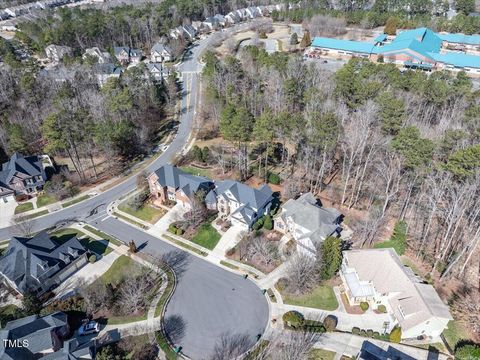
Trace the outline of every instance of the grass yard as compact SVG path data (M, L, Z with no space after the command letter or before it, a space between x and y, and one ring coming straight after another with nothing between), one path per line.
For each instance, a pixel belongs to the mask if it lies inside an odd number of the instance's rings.
M20 204L15 208L15 212L13 213L17 214L32 210L34 209L33 204L30 202L27 202Z
M332 287L327 285L320 285L314 289L311 293L299 296L293 297L290 295L283 293L282 294L283 299L286 304L309 307L332 311L337 309L339 305L335 295Z
M189 166L183 166L179 168L187 173L194 175L202 176L204 177L211 178L211 170L207 169L203 169L195 167Z
M37 196L37 207L42 207L57 202L56 196L44 194L42 195Z
M156 306L154 316L157 317L162 313L163 309L168 298L170 296L174 286L174 276L171 271L167 271L166 274L168 279L168 283L166 287L164 292L160 298Z
M114 212L113 215L130 223L143 229L147 228L146 227L146 226L139 222L132 219L117 212Z
M96 229L88 225L85 225L84 228L88 231L94 234L103 239L107 240L111 243L118 246L122 245L122 242L113 237L108 235L103 232Z
M111 267L102 275L99 279L106 284L110 283L115 285L119 283L128 275L135 271L140 271L142 267L129 257L124 255L122 255L112 263Z
M400 249L401 245L397 242L392 240L382 242L374 244L374 248L378 249L381 248L394 248L397 253L397 254L401 254Z
M27 215L23 218L30 219L34 218L48 214L49 211L46 209L38 212L36 212L32 214Z
M336 354L335 352L323 349L312 349L309 356L309 360L332 360L334 359Z
M156 223L163 215L165 215L166 211L162 209L158 209L148 204L144 205L139 209L135 210L128 205L129 198L119 205L119 210L120 210L128 214L138 218L144 221L152 223Z
M221 237L221 236L211 224L207 223L201 225L199 229L195 235L191 240L193 242L210 250L214 249Z
M209 254L204 251L202 251L196 248L181 241L179 241L172 237L168 235L163 235L163 237L176 244L200 255L205 257Z
M85 236L85 234L79 230L71 228L63 228L50 233L50 236L56 241L60 243L63 243L67 241L71 238L75 236L80 237Z
M147 313L146 311L143 315L133 316L129 315L125 316L112 316L107 319L106 320L105 324L109 325L113 325L129 323L145 320L147 319Z
M448 323L448 328L443 331L443 335L447 343L453 351L457 343L461 340L470 340L470 335L461 322L453 320Z
M63 203L62 202L62 207L65 208L80 202L85 200L89 198L91 196L87 195L86 195L79 197L73 200Z
M166 359L169 360L175 360L179 357L178 356L172 349L163 335L161 331L157 331L155 334L156 340L158 345L165 355Z

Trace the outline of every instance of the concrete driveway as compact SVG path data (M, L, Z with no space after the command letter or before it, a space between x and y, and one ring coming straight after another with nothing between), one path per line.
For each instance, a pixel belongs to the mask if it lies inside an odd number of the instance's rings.
M171 209L150 228L148 232L152 234L160 234L165 233L168 229L169 224L175 221L181 220L183 217L183 215L189 210L179 204L177 204Z
M109 269L113 263L120 255L119 253L113 251L102 257L93 264L88 263L82 268L70 277L54 290L55 295L55 299L62 299L73 295L78 288L79 284L88 284L92 283Z
M14 198L13 197L8 201L6 202L2 199L0 199L0 228L7 227L11 225L11 221L14 215L15 209L18 205Z
M243 235L246 231L245 227L237 224L230 227L223 235L212 252L217 256L224 257L227 250L234 247L241 239Z

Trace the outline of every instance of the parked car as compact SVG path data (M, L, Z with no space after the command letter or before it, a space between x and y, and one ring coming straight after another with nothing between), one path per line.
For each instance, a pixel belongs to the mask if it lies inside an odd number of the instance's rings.
M78 334L81 336L97 333L100 331L100 327L98 323L94 321L89 321L81 326L78 331Z

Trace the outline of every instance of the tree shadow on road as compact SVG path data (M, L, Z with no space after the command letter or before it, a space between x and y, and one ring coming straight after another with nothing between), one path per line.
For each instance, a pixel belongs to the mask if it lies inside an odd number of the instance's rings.
M180 344L184 337L186 328L186 323L182 316L177 314L175 315L170 315L164 319L164 329L169 339L172 344Z
M186 270L190 261L190 254L184 251L178 250L172 250L162 255L161 260L172 268L178 280Z

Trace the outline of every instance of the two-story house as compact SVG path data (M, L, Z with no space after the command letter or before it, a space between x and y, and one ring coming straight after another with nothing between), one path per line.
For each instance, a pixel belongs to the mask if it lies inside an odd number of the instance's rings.
M123 65L130 63L134 64L138 64L141 60L142 56L142 51L139 49L135 49L128 47L120 46L122 47L114 47L114 54L118 61Z
M402 339L432 339L438 337L447 326L448 322L453 319L447 306L443 302L433 287L415 275L411 269L403 265L399 257L393 248L368 249L344 251L340 275L343 283L342 287L350 304L357 305L363 302L368 302L371 308L376 309L381 305L385 306L387 311L391 316L394 322L388 327L400 326L402 331Z
M178 168L171 165L164 165L149 175L147 179L149 184L150 193L154 199L154 203L160 204L165 204L169 202L174 202L179 203L184 207L189 208L191 205L191 198L198 192L203 190L206 195L213 187L213 182L209 179L199 176L192 175L185 172Z
M171 48L166 44L161 43L157 43L152 47L150 56L151 60L151 62L156 63L168 62L174 60L173 52Z
M50 360L67 359L71 360L82 359L95 359L95 346L92 341L86 341L81 346L76 338L67 340L71 332L68 322L67 314L60 312L57 312L41 317L37 315L33 315L8 322L3 329L0 330L0 360L15 360L40 359Z
M313 194L309 192L302 195L296 200L292 199L288 200L282 207L281 213L275 218L274 225L275 229L285 234L289 234L296 242L298 251L313 256L316 254L316 250L319 244L324 241L327 236L339 236L342 230L340 226L342 219L342 214L337 210L333 208L327 208L321 207Z
M221 218L229 218L233 225L237 224L250 229L259 218L269 212L273 198L273 193L269 186L265 184L257 190L242 183L232 180L218 181L214 190L207 194L206 199L207 207L211 208L215 205Z
M43 165L41 156L30 156L24 157L18 153L14 153L11 157L10 160L2 165L0 173L0 199L7 201L14 196L21 194L33 195L42 189L47 177Z
M9 285L21 295L28 291L32 291L40 295L59 285L62 282L87 263L87 251L77 238L73 237L65 242L59 243L48 235L45 230L30 238L12 237L4 256L0 258L0 274Z

